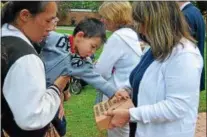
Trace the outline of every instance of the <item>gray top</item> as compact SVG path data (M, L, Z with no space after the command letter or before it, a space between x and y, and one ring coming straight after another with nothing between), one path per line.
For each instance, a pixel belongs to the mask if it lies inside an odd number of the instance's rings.
M49 86L54 83L54 82L60 75L64 75L75 76L79 77L94 87L99 90L104 94L109 97L113 96L116 91L116 89L113 85L109 83L99 74L94 71L94 67L90 58L82 58L77 54L71 53L70 50L70 44L67 35L62 34L55 32L50 32L50 35L46 38L45 43L40 54L40 56L43 61L45 65L46 73L46 78L47 86Z

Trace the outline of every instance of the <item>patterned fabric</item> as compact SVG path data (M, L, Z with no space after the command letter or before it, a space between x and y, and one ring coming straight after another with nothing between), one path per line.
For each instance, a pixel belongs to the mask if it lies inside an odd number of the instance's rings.
M51 123L50 125L47 132L46 133L44 137L60 137L60 136L53 125ZM1 136L4 137L10 137L3 129L2 134Z
M77 54L71 52L70 56L71 54L71 65L74 67L79 67L83 65L84 63L85 61L86 63L86 59L84 58L82 58Z

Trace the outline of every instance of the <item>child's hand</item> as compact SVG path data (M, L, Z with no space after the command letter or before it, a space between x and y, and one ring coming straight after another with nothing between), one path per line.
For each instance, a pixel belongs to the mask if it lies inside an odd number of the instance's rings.
M122 99L126 99L130 98L129 95L129 93L124 89L120 89L115 93L115 97L116 97L118 101Z

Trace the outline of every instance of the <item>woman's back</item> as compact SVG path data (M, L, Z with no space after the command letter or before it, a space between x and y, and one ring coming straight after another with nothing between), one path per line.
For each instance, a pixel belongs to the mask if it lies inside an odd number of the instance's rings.
M96 66L96 70L104 77L114 85L117 89L125 86L129 86L129 76L132 70L139 62L142 55L142 53L137 34L136 32L129 28L121 28L113 33L104 46L103 51L98 60Z

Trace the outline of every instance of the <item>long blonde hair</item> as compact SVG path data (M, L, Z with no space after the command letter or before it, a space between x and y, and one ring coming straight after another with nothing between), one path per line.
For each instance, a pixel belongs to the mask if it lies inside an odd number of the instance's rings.
M173 47L175 47L177 43L179 43L182 37L184 37L194 42L194 40L190 35L188 28L188 24L186 23L185 19L176 2L170 1L139 1L140 2L133 3L133 15L132 13L133 18L140 27L140 25L144 26L146 34L145 34L148 41L149 41L152 51L153 54L156 59L162 61L171 54Z
M101 16L119 26L132 25L132 7L130 3L131 2L122 2L118 1L120 2L104 2L99 8L99 13Z

